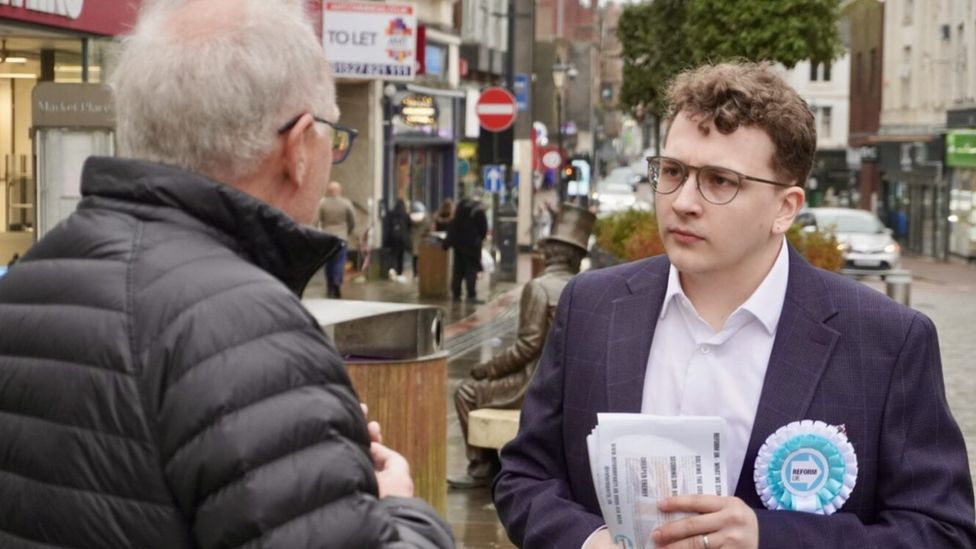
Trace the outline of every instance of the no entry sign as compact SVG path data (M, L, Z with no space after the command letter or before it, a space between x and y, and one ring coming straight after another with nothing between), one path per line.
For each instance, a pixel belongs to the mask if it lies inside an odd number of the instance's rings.
M483 91L480 96L476 105L476 111L481 127L490 132L500 132L510 127L514 122L516 115L516 101L514 96L504 88L492 87Z

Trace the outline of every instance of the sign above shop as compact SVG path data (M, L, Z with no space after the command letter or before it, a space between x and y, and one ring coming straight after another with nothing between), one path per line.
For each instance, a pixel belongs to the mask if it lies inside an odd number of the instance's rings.
M395 80L413 80L416 73L417 59L417 18L416 7L412 4L384 4L373 2L325 2L323 12L323 45L335 76L343 78Z
M63 83L44 82L35 86L32 92L33 113L32 120L34 128L49 127L72 128L114 128L114 105L110 91L106 86L97 84Z
M499 132L507 129L513 124L516 116L516 101L514 96L506 89L499 87L491 87L481 93L476 106L476 111L481 127L490 132Z
M405 96L401 101L400 108L400 114L404 123L410 126L436 126L438 117L438 109L435 100L432 96L419 94Z
M949 167L960 168L976 168L976 130L961 130L957 131L949 131L946 135L946 165Z
M116 0L0 0L0 19L8 19L85 33L109 36L119 35L129 30L135 23L138 6L141 2L132 2Z

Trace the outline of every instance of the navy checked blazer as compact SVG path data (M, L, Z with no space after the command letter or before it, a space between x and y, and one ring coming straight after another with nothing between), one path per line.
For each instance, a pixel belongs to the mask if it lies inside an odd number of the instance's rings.
M787 291L736 495L757 511L760 548L968 548L976 546L973 490L964 440L946 401L936 329L929 318L845 277L814 268L791 248ZM597 422L597 412L639 412L650 347L667 286L670 263L662 256L578 275L565 289L539 365L522 407L519 435L502 450L502 470L494 485L494 502L510 538L518 547L576 549L604 522L594 493L585 439ZM752 470L759 447L777 428L804 418L844 426L858 456L859 476L851 497L837 514L827 517L807 513L765 510L754 488Z

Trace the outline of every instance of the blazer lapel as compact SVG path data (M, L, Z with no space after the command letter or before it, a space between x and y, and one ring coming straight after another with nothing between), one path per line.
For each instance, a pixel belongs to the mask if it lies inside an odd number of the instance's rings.
M613 303L607 342L608 411L639 413L641 408L644 380L651 343L667 286L670 264L663 255L648 261L643 269L634 274L627 282L631 295L615 299Z
M779 321L743 466L735 494L752 507L763 507L754 487L753 466L759 449L768 436L784 425L805 417L840 334L824 323L837 312L820 274L791 248L788 286L782 313Z

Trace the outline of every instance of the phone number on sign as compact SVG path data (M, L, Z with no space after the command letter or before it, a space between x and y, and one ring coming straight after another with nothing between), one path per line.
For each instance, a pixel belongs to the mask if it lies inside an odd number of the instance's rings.
M362 63L334 62L332 66L334 74L339 76L344 75L364 75L387 76L403 76L407 77L412 76L412 67L397 65L373 63Z

